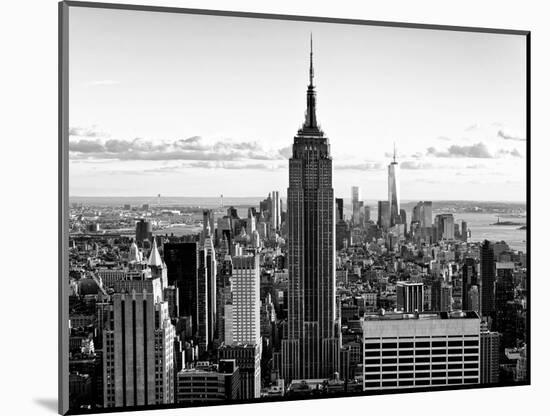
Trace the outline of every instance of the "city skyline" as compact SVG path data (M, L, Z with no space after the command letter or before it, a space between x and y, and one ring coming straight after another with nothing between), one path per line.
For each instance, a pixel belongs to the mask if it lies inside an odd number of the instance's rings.
M343 26L327 24L230 18L158 14L152 23L142 12L78 9L71 11L70 118L70 194L76 196L121 195L214 196L222 193L234 196L262 195L269 191L262 184L273 183L272 189L285 189L289 137L299 124L304 104L300 91L307 74L307 40L313 31L318 59L316 82L323 92L318 115L331 139L334 158L334 186L336 195L347 195L352 182L363 188L366 199L382 200L386 192L385 169L391 159L392 145L396 142L403 200L425 199L448 200L525 201L525 170L516 167L526 163L524 62L525 48L522 38L504 35L363 26ZM91 25L102 27L100 34L90 36ZM234 186L246 174L247 188ZM205 91L216 91L216 95L200 94ZM406 61L409 71L401 71ZM203 180L215 175L216 181Z
M501 128L494 139L471 143L464 139L437 136L447 147L432 145L419 131L451 126L475 112L518 114L504 97L519 85L497 77L490 86L480 84L473 72L494 73L491 58L471 67L462 63L449 72L449 62L438 65L425 58L438 51L437 58L484 57L465 39L454 45L456 33L431 31L445 39L444 46L425 39L426 31L390 28L361 27L290 22L264 22L260 19L198 17L182 28L180 15L115 12L85 47L86 56L74 59L72 118L102 114L120 129L150 130L173 138L121 140L105 130L70 127L70 160L67 262L63 297L68 296L68 339L64 340L68 363L68 408L122 410L141 406L188 406L345 396L376 391L530 384L529 291L529 220L524 203L457 202L459 194L476 198L475 183L450 181L470 168L483 182L486 196L492 188L518 196L513 187L494 186L478 165L465 166L471 158L504 163L502 174L512 182L526 173L512 163L523 158L517 147L526 140ZM83 177L103 193L115 189L124 194L155 188L147 198L71 197L70 192L84 186ZM87 83L90 95L79 95L79 75L123 70L128 80L143 80L139 88L127 88L113 76ZM401 75L378 86L366 59L390 58L393 67L377 74L383 79L395 69L415 83L405 86ZM214 133L177 139L173 119L183 109L191 127ZM307 67L287 57L303 52L296 39L308 28ZM411 139L397 151L386 153L386 141L398 131ZM172 67L168 58L194 55L187 52L196 51L203 61ZM170 197L172 189L199 190L217 197ZM289 109L303 115L293 134L287 134ZM373 43L355 51L369 37L381 36L390 52ZM386 101L369 101L366 85L378 88ZM456 202L433 204L432 194L443 191ZM226 193L234 189L264 197L232 199ZM379 171L383 177L382 194L367 174ZM138 34L122 32L124 20L141 28ZM294 86L294 71L304 70L307 81ZM299 89L302 99L283 105L276 98L293 97ZM137 49L148 58L142 67L135 62ZM273 23L284 35L275 41L270 30ZM76 31L84 27L78 17L70 20ZM343 195L351 196L351 213L344 203ZM255 131L262 131L262 140L249 139ZM492 44L491 54L507 54ZM261 23L260 37L249 37ZM401 203L410 194L416 205ZM167 71L164 77L150 78L160 70ZM346 38L347 53L337 49ZM110 88L119 88L124 104ZM216 31L204 22L214 18ZM420 92L427 80L432 90ZM93 98L93 88L106 89ZM471 82L459 82L466 72ZM86 106L98 98L96 109ZM283 171L285 181L274 180Z

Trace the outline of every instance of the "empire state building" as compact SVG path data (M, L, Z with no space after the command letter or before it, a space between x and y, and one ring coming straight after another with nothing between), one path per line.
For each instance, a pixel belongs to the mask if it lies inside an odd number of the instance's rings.
M332 163L329 141L317 124L316 115L316 94L313 82L313 54L311 41L309 83L307 90L307 109L303 125L294 138L292 156L289 161L289 185L287 194L288 250L289 285L288 333L282 344L282 375L287 382L294 379L328 378L339 369L339 333L335 311L335 237L334 214L334 192L332 186Z

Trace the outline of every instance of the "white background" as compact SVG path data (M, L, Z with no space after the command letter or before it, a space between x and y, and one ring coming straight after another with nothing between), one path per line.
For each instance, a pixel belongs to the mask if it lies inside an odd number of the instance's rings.
M2 3L0 88L2 145L1 160L2 229L1 265L1 365L0 369L2 414L54 415L57 404L57 88L57 2L52 0L11 1ZM142 4L303 15L516 29L532 31L532 274L532 386L528 387L382 396L257 405L247 405L150 412L146 415L199 415L208 412L222 412L227 416L256 414L277 415L282 414L356 412L364 414L385 414L460 415L487 412L494 414L547 414L550 369L547 351L549 346L547 306L550 292L545 241L548 224L548 187L545 169L549 152L547 124L549 115L550 37L549 14L544 1L469 1L406 0L400 1L292 1L262 2L249 0L155 1L138 0Z

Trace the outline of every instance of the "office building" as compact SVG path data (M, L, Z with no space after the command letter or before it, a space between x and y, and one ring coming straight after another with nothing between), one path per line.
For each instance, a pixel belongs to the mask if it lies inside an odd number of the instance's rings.
M210 321L210 297L208 289L209 289L209 267L208 250L201 248L199 249L198 266L197 297L197 331L195 335L199 348L199 352L202 360L202 357L208 349L211 341L210 336L211 334L209 325Z
M352 212L352 216L351 220L353 225L359 225L360 221L362 201L360 201L361 197L360 187L356 186L352 186L351 191Z
M335 199L336 205L336 222L342 221L344 220L344 216L343 199L341 198L337 198Z
M214 215L212 211L213 210L203 210L203 227L201 235L201 244L204 244L204 241L208 233L209 234L213 237L215 236L215 224Z
M499 356L500 352L499 348L500 336L499 332L492 332L487 329L487 326L482 324L480 335L480 384L494 384L499 382Z
M493 329L502 334L501 341L505 347L514 347L518 333L517 323L518 319L518 306L515 302L515 286L513 276L515 266L513 262L495 262L496 275L495 286L495 312Z
M337 222L335 227L336 241L335 240L336 246L336 250L341 250L347 248L349 244L350 238L350 233L348 223L344 221Z
M459 312L453 313L441 312L437 313L405 314L401 313L382 313L375 315L365 315L361 322L363 330L363 382L365 391L372 390L421 387L425 388L450 385L478 384L480 379L479 370L479 359L480 323L479 316L473 312Z
M370 206L364 206L364 222L366 223L370 221L371 219L370 210Z
M437 235L437 241L444 240L455 240L455 234L454 219L453 214L438 214L435 218L435 223Z
M177 373L176 403L183 404L205 404L222 403L239 399L240 377L239 369L234 360L220 360L217 367L209 364L199 362L195 368L184 369Z
M208 343L211 343L214 339L214 334L216 326L216 294L217 290L216 286L217 280L217 268L216 253L214 247L214 241L210 226L208 223L205 232L204 241L203 245L206 257L206 267L205 274L206 272L207 296L207 301L208 339Z
M259 398L261 387L261 353L260 298L260 276L259 255L250 255L246 256L236 256L232 258L232 274L230 278L231 290L231 302L225 305L225 344L218 349L219 357L223 359L235 359L241 375L240 399L246 399Z
M218 355L220 360L226 360L230 359L235 361L239 369L240 377L239 394L238 398L241 400L248 400L256 398L260 398L261 388L261 362L262 348L261 343L248 344L244 343L236 343L232 345L223 345L218 348Z
M411 221L411 234L413 231L413 223L415 223L415 227L414 234L418 241L423 241L427 243L430 243L432 239L432 201L419 201L413 209Z
M271 196L271 210L272 228L276 231L280 230L281 222L281 200L279 196L279 191L272 191Z
M144 241L152 242L152 226L151 222L145 220L145 219L141 219L136 222L136 240L137 244L142 245Z
M225 323L225 328L231 328L231 332L225 334L225 344L230 345L237 343L253 344L260 342L260 276L259 255L249 255L247 256L236 256L232 258L232 274L230 278L231 292L231 303L230 308L226 306Z
M423 282L415 282L401 281L396 283L397 309L405 313L424 312L424 297Z
M197 286L198 280L198 253L199 245L195 242L189 242L185 243L168 243L164 244L164 261L167 267L167 272L168 284L178 287L179 305L179 310L180 316L187 316L191 317L191 324L193 333L197 330L198 318L198 309L197 302L198 290Z
M177 287L179 299L179 312L181 317L190 317L191 325L191 332L200 345L201 351L205 351L210 340L209 323L211 319L209 312L208 277L209 279L208 265L209 261L208 256L209 250L201 249L197 242L186 242L182 243L164 243L164 259L167 269L167 276L168 284ZM211 285L211 289L215 289L215 285Z
M468 240L468 231L467 222L465 221L461 221L461 237L462 241L467 242Z
M446 312L451 310L453 301L452 294L452 287L446 282L439 278L433 281L431 289L431 302L432 310L438 312Z
M103 407L136 406L174 403L174 385L175 381L173 352L174 346L175 329L170 321L168 304L157 297L151 292L144 290L143 292L119 293L112 294L112 311L103 332Z
M489 316L494 318L495 306L495 257L493 249L493 244L486 239L482 244L480 250L480 268L481 290L481 312L483 317Z
M332 163L329 141L317 124L316 115L316 94L313 82L313 54L311 50L310 55L310 74L307 95L307 108L305 121L295 137L289 164L289 185L287 194L288 250L289 285L288 296L288 334L282 345L283 378L288 382L293 379L328 377L339 369L339 341L337 337L335 282L335 255L334 192L332 186Z
M476 259L469 257L464 260L462 268L462 290L463 300L462 309L467 310L475 310L472 303L470 296L469 297L471 286L479 286Z
M390 226L390 211L389 202L387 201L378 201L378 226L384 229L388 229Z

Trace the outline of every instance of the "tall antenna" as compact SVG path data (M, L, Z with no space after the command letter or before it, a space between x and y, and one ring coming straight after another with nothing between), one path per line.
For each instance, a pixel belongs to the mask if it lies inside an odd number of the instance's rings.
M313 67L313 47L312 34L310 31L310 69L309 73L310 79L310 84L312 87L313 83L314 72Z
M393 143L393 163L396 163L396 149L395 140Z

